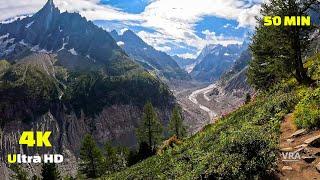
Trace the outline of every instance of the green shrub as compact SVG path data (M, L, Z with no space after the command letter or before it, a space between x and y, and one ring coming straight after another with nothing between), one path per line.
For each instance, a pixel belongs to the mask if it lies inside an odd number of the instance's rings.
M295 96L297 88L296 82L291 81L282 83L269 91L261 93L255 100L239 108L239 109L220 119L214 124L208 125L200 132L185 140L180 144L171 149L166 150L163 154L151 157L121 172L105 177L105 179L206 179L262 179L270 175L275 171L276 153L280 129L280 124L284 116L292 110L299 100L299 96Z
M311 129L320 127L320 88L315 89L317 90L312 91L305 96L297 105L295 108L294 114L295 120L296 125L300 128L306 128Z
M305 65L305 66L308 70L308 74L314 79L316 80L320 80L320 53L319 53L317 54L316 54L308 59Z

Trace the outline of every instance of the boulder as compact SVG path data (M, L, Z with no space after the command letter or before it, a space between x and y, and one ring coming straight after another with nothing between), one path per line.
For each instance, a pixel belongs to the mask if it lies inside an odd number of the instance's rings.
M305 147L302 147L294 151L296 153L303 153L307 150L306 149Z
M320 173L320 161L316 166L317 171Z
M320 147L320 135L318 135L313 137L312 137L304 141L304 143L310 145L308 146L316 147Z
M303 156L302 158L305 162L310 163L312 163L316 158L317 157L311 156Z
M289 144L290 143L294 142L294 139L290 138L286 140Z
M293 147L296 149L304 148L308 146L307 144L302 144L297 146Z
M300 129L296 131L289 137L296 137L301 135L305 133L306 133L306 129Z
M292 152L293 150L293 148L291 147L287 147L285 148L281 148L280 151L285 152Z
M292 167L288 166L283 166L282 171L292 171L294 169Z

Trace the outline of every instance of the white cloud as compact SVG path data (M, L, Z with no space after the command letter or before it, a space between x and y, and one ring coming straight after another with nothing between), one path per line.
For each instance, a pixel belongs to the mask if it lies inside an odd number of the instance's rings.
M225 28L232 27L232 25L230 24L225 24L223 27Z
M194 59L198 56L196 54L186 53L182 54L177 54L178 57L186 59L191 58L189 59Z
M195 29L196 23L202 20L206 16L215 16L228 19L237 20L240 27L248 26L253 28L256 22L254 16L258 14L260 7L259 3L264 0L247 0L249 1L238 0L154 0L145 8L144 12L137 14L131 14L110 6L102 5L99 0L54 0L55 4L63 11L78 12L89 20L116 20L127 26L134 25L152 29L156 31L152 33L141 31L137 34L149 44L165 51L170 51L169 48L164 48L167 43L171 43L178 47L182 44L201 50L206 44L213 43L219 43L223 44L234 43L238 43L239 39L227 39L222 36L217 37L215 33L208 30L202 31L206 38L201 38L196 35ZM46 0L32 0L24 1L0 0L0 21L20 15L30 14L36 12L45 4Z
M171 47L167 46L155 46L154 48L159 51L167 52L171 51Z

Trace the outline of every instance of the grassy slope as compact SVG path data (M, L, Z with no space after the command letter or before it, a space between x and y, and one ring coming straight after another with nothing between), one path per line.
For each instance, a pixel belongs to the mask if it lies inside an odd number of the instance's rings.
M200 132L188 139L184 140L183 144L168 150L162 155L154 156L123 171L104 178L105 179L192 179L203 177L213 177L223 179L249 179L257 177L264 177L272 174L276 167L277 148L279 135L279 129L281 121L286 114L293 111L295 107L303 98L317 91L311 88L299 85L293 80L291 80L275 86L268 92L261 93L255 100L221 119L215 124L207 126ZM307 64L314 64L319 62L319 56L310 60ZM319 65L311 74L314 77L318 77Z

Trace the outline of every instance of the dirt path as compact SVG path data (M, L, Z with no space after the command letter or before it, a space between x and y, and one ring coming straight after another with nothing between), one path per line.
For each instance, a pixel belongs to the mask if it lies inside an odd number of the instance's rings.
M278 162L278 176L280 179L291 180L303 180L320 179L320 131L315 131L297 130L294 124L293 115L289 113L285 118L284 122L281 124L280 147L280 152Z

